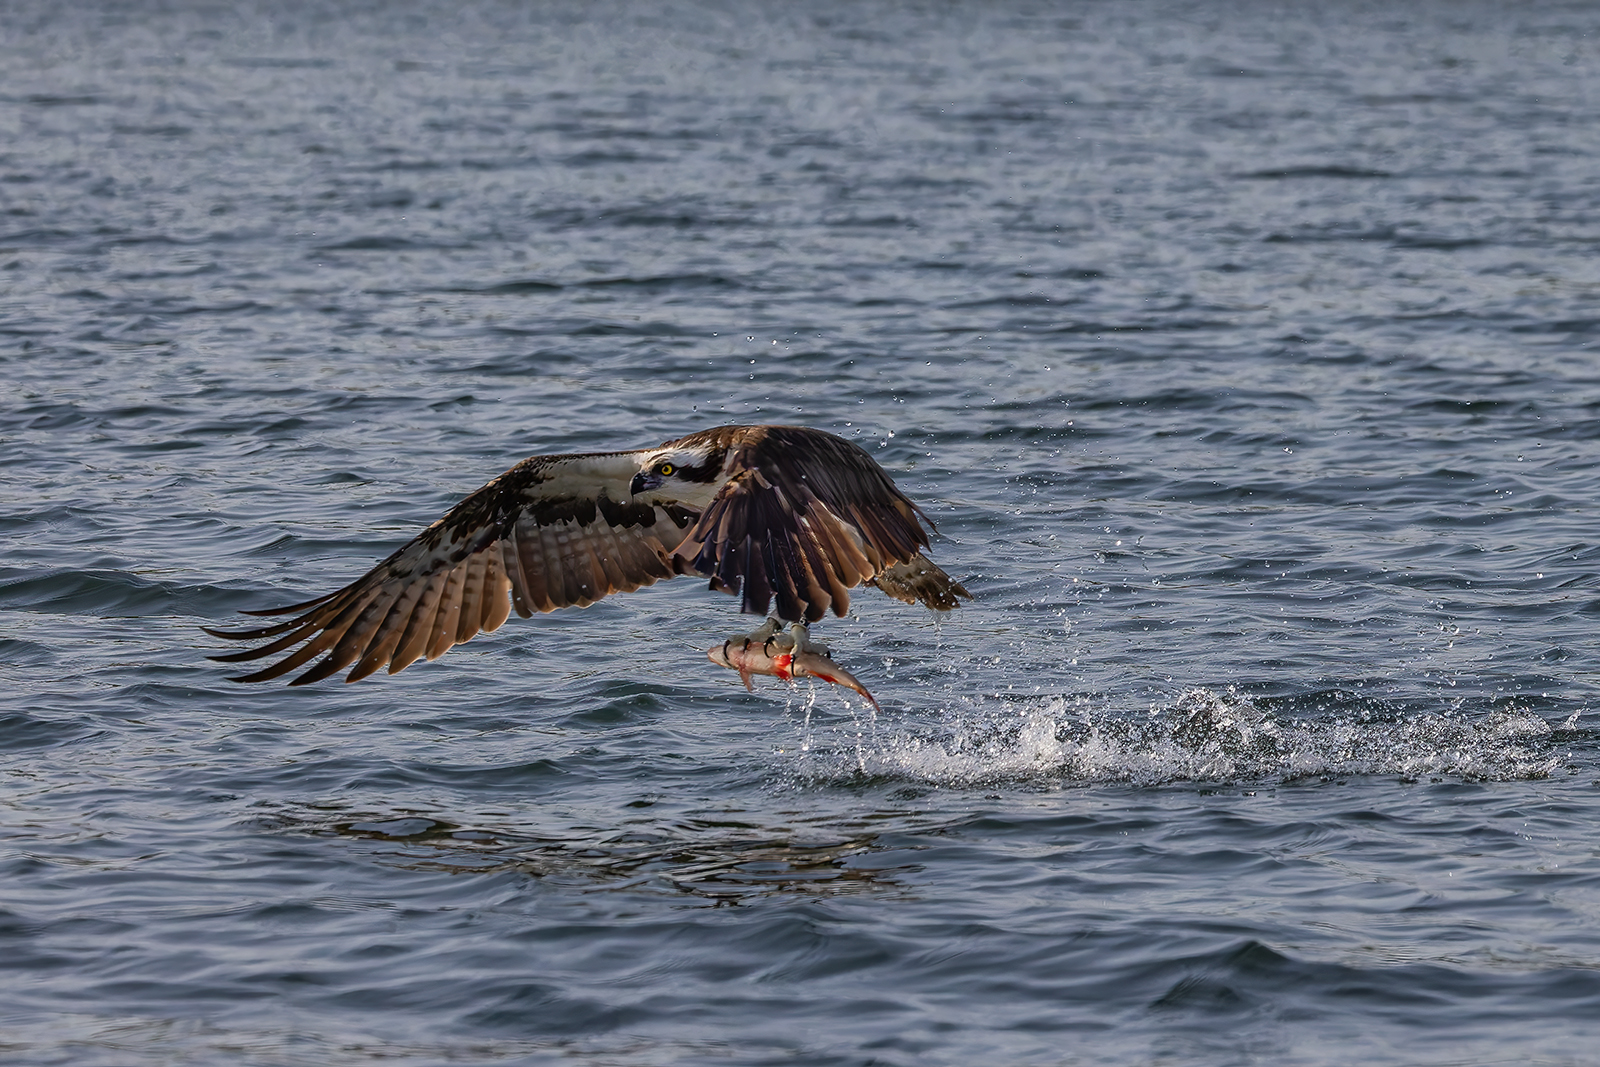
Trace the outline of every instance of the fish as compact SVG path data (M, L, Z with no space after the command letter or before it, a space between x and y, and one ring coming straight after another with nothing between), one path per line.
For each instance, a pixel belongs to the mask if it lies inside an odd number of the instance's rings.
M747 689L753 692L752 675L767 675L791 682L802 677L813 677L854 691L870 703L875 710L881 710L877 701L855 677L831 660L829 649L811 641L804 625L797 623L786 633L779 632L777 621L771 620L750 634L737 636L709 649L707 655L711 662L737 671Z

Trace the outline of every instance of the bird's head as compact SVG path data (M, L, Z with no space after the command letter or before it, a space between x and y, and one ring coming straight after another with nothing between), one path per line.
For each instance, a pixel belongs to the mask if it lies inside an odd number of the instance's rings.
M722 458L720 450L702 447L665 449L643 454L640 459L640 466L630 482L630 493L635 496L645 493L658 493L664 497L680 500L703 494L721 476Z

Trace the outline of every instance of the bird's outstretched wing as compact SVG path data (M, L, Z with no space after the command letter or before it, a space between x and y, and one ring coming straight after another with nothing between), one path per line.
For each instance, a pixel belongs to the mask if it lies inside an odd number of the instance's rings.
M927 518L864 450L840 437L803 427L757 426L704 432L725 434L727 483L694 523L674 553L678 566L711 577L711 588L740 595L743 611L765 615L776 601L776 614L787 621L817 621L830 609L841 617L849 609L848 589L864 583L877 584L893 597L943 610L955 607L957 596L971 598L967 591L920 553L929 541L919 519Z
M612 593L637 589L678 572L671 555L695 514L668 503L650 505L631 501L628 481L637 469L637 452L532 457L472 494L406 545L345 588L307 602L248 614L296 616L285 622L244 631L206 630L215 636L239 640L275 639L262 646L212 659L237 663L295 650L273 665L233 680L247 682L273 679L323 657L290 684L305 685L350 667L346 681L355 681L385 667L394 674L424 655L430 660L479 633L498 629L513 608L523 617L571 605L584 606Z

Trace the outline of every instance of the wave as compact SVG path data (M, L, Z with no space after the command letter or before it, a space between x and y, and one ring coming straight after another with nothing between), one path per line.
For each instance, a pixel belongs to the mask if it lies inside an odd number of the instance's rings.
M888 729L876 722L812 731L808 721L793 770L803 778L820 781L882 777L964 787L994 781L1040 779L1069 784L1121 782L1150 785L1176 781L1290 780L1361 775L1396 775L1409 780L1445 776L1474 780L1523 780L1549 777L1569 766L1570 754L1555 747L1560 739L1576 739L1575 717L1555 726L1527 710L1498 709L1479 719L1453 712L1404 715L1373 708L1352 709L1332 717L1285 718L1235 690L1192 689L1138 718L1117 714L1086 698L1051 697L1034 704L1002 700L998 712L959 713L937 729Z

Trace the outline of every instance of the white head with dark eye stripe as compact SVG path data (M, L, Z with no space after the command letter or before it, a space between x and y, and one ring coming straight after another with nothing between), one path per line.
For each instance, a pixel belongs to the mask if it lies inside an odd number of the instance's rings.
M640 468L631 480L630 493L636 496L642 493L655 493L678 500L699 496L718 479L721 472L722 450L705 447L690 449L678 448L647 453L641 456Z

